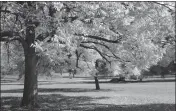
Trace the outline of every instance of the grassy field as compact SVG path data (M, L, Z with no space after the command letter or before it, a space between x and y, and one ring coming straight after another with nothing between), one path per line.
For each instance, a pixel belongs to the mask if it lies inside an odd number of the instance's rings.
M93 79L81 78L72 78L74 79L56 77L45 79L47 78L39 77L39 95L38 100L40 104L40 108L34 110L39 111L84 111L82 110L89 111L175 111L175 82L155 82L133 83L100 83L100 91L95 90L95 85L92 80ZM24 111L26 110L19 107L22 95L23 89L23 81L16 81L17 77L8 76L1 79L1 93L2 111ZM88 80L92 82L87 82Z

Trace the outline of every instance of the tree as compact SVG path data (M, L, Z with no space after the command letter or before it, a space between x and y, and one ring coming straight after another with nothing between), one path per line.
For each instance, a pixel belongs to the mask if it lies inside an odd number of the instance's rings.
M134 68L138 68L140 70L138 71L145 70L146 70L150 68L150 66L157 64L162 58L166 52L165 53L166 49L167 48L162 46L167 42L162 43L163 40L168 37L173 38L174 38L175 33L174 32L174 26L175 28L173 16L175 16L175 15L169 12L167 7L163 7L163 6L152 2L148 2L144 3L145 2L141 2L135 3L137 2L130 3L132 2L128 2L125 4L129 7L132 7L132 10L128 12L128 14L125 18L125 25L122 26L126 29L126 34L127 38L123 43L123 45L119 45L117 51L118 49L118 53L119 57L128 61L130 61L125 63L129 68L129 72L131 72L132 74ZM118 27L113 26L117 29L120 27ZM172 9L174 8L171 5ZM127 26L129 27L124 27ZM165 29L167 30L162 30Z
M90 3L93 8L93 6L97 7L91 12L96 15L85 15L90 17L92 19L88 19L87 22L86 29L83 25L83 23L76 20L72 22L76 22L76 26L80 28L80 29L77 28L76 36L84 37L87 40L80 42L80 46L88 49L92 49L97 51L106 61L112 60L112 61L116 59L123 62L132 64L137 66L140 70L149 68L152 65L157 63L162 57L165 52L165 48L161 48L158 43L160 43L162 39L170 35L174 36L174 20L172 19L174 15L168 11L168 8L153 2L127 2L122 4L120 3L113 3L115 4L109 2L103 3L100 2L99 4ZM116 9L121 9L121 13L112 11ZM107 36L111 36L109 38L115 40L109 40ZM100 14L97 19L97 12ZM86 34L80 34L80 32L84 32ZM163 30L164 27L168 30ZM111 4L111 10L109 7ZM93 31L89 29L90 27ZM101 43L98 42L101 41Z
M99 85L98 76L97 78L98 74L103 74L108 72L107 65L106 67L106 62L105 61L101 59L97 59L95 63L95 67L98 72L96 73L94 77L95 79L96 90L99 90L100 89Z
M36 66L38 58L37 54L34 47L35 41L39 39L36 35L35 30L38 25L39 27L39 23L38 19L40 19L40 16L35 16L36 14L40 14L43 10L43 3L35 2L2 2L1 7L1 27L1 42L4 41L10 42L16 40L18 40L22 45L24 51L25 61L25 73L24 88L23 97L21 105L24 106L36 106L37 104L37 92L38 94L37 87L37 81ZM36 9L39 8L39 10Z
M1 2L1 25L2 29L0 33L1 37L0 41L10 42L16 40L22 44L25 60L25 79L22 106L33 106L37 104L37 78L36 69L37 65L43 62L49 65L49 69L65 60L61 59L61 58L67 55L74 55L76 52L76 68L81 56L77 50L80 48L88 49L92 51L91 55L96 56L98 55L109 64L115 60L125 64L131 68L135 68L134 65L139 69L145 69L159 61L162 57L165 49L159 48L160 40L171 34L172 38L175 34L173 30L174 24L174 18L173 20L174 13L168 12L167 5L150 2L45 2ZM86 54L82 54L82 60ZM41 62L42 58L48 58ZM93 49L96 53L94 55Z

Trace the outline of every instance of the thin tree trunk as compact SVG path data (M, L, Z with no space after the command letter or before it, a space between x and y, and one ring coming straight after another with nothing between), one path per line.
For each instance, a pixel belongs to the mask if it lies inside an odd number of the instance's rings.
M76 66L78 69L79 65L78 67L79 57L77 49L75 53L76 53Z
M94 77L95 81L96 90L100 90L99 83L97 76Z
M61 67L60 69L60 73L62 76L63 72L63 69Z
M72 71L73 75L73 79L74 78L76 73L77 73L76 69L73 69Z
M78 68L79 67L78 62L79 62L79 58L77 58L76 61L76 68Z
M79 60L82 53L78 53L78 51L77 49L75 53L76 55L76 68L79 68Z

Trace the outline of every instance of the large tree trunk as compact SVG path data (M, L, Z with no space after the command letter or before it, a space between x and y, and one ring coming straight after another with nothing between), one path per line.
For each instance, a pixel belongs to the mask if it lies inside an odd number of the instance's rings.
M100 90L99 83L97 76L94 77L95 81L96 90Z
M37 86L37 81L36 66L37 60L36 62L36 57L35 48L30 45L33 43L34 43L35 35L35 27L33 25L29 25L28 27L27 25L26 32L26 44L25 48L23 45L24 49L25 55L25 72L24 87L23 96L21 104L21 106L26 106L30 107L33 106L31 107L37 106L37 97L38 93Z
M25 58L25 75L24 86L23 97L21 105L24 106L35 106L37 102L37 92L38 94L37 87L37 81L36 66L36 58L35 54L33 55L26 55Z

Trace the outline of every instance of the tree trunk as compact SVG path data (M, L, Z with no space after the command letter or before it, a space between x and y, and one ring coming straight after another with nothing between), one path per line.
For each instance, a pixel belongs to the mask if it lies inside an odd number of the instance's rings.
M37 102L37 97L38 93L37 88L37 81L36 66L36 56L34 55L26 55L25 58L25 75L24 86L23 97L22 101L21 106L34 106L38 104L36 104Z
M37 86L37 79L36 66L37 60L36 60L37 58L36 57L35 48L30 45L33 43L34 43L35 35L35 27L33 25L29 25L28 27L27 25L26 32L26 46L22 48L24 48L25 58L25 74L24 85L23 96L21 104L21 106L26 106L32 108L37 106L37 97L38 93Z
M95 81L96 90L100 90L99 83L97 76L94 77Z
M75 53L76 53L76 66L78 69L79 65L78 67L79 58L79 55L77 49Z
M62 76L63 71L62 67L61 69L60 67L60 73Z
M82 53L79 54L77 49L75 53L76 55L76 68L79 68L79 59Z
M79 68L78 61L79 63L79 58L77 56L76 61L76 68Z

